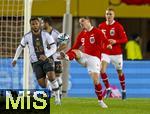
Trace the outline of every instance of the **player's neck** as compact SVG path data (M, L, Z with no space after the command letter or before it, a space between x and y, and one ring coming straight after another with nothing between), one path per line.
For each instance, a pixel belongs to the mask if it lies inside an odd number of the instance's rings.
M89 29L88 27L87 31L91 31L93 28L93 26L89 26Z
M49 32L49 34L52 30L52 27L50 27L52 26L48 27L47 32Z
M107 25L111 25L114 24L115 20L112 20L108 21L107 19L106 23Z
M41 30L40 30L36 32L34 31L31 32L35 35L39 35Z

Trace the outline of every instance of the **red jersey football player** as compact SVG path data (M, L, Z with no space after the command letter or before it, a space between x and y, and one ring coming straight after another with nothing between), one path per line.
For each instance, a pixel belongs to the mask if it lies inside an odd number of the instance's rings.
M105 36L99 29L92 26L89 18L85 17L79 19L79 23L82 29L83 30L79 33L73 46L66 54L66 55L63 53L61 53L61 58L64 58L70 60L77 59L75 60L83 66L87 68L88 72L92 79L94 84L95 90L96 96L97 94L98 101L101 107L103 108L107 108L107 105L103 102L102 97L102 87L99 81L100 68L100 64L101 52L102 44L105 43L107 48L111 49L112 47L111 45ZM82 46L82 52L80 49Z
M126 93L125 82L125 78L124 74L122 70L123 64L123 57L122 52L121 45L127 42L127 37L123 27L120 23L114 20L115 14L114 9L110 8L109 7L106 11L105 15L106 21L99 24L99 29L105 34L109 41L112 45L112 49L110 50L109 50L105 48L103 50L102 57L101 62L102 60L101 76L104 83L106 87L107 92L106 97L108 97L109 96L111 92L110 87L108 80L107 74L106 73L106 69L109 63L112 62L112 63L115 67L117 71L119 78L122 90L122 98L123 100L126 99Z

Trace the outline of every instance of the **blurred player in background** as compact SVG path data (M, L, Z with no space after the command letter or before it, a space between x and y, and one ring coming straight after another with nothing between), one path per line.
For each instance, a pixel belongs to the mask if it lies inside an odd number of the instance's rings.
M128 60L142 60L143 59L141 45L140 46L141 42L141 38L139 34L134 34L132 35L131 35L128 42L126 43L125 48L126 52L126 56Z
M57 81L59 85L60 93L61 96L62 94L62 65L63 67L61 60L57 59L58 56L60 56L60 51L64 50L65 48L66 50L67 45L67 41L66 43L62 43L59 39L59 35L60 35L59 31L58 31L51 26L51 18L47 17L46 16L43 20L44 24L43 22L43 28L54 38L55 42L57 45L57 51L53 56L55 63L55 72Z
M91 77L92 78L95 89L95 92L97 96L98 100L99 103L102 108L107 108L107 105L103 102L102 97L102 87L99 81L100 69L100 61L101 49L101 45L102 43L106 43L108 45L105 47L110 48L111 48L111 43L110 45L108 41L102 32L98 29L92 26L89 18L88 17L84 17L79 19L79 23L81 27L83 30L79 33L73 46L66 54L62 53L61 54L61 58L68 60L71 60L76 59L77 62L88 69L88 72ZM82 52L80 49L82 46Z
M110 85L108 81L108 77L106 73L106 70L109 63L112 62L114 65L117 71L119 78L122 90L122 99L126 99L126 91L125 82L125 78L124 74L122 70L123 64L123 57L122 52L121 45L127 42L127 37L123 27L121 24L114 20L115 14L114 9L110 8L108 8L105 13L106 21L100 24L99 25L99 29L105 34L109 41L112 45L112 50L109 50L105 48L103 49L102 58L102 63L101 76L104 83L106 87L107 92L106 97L107 97L111 94Z
M55 76L54 67L54 62L52 56L56 51L56 45L54 39L46 32L42 30L41 29L40 21L39 18L35 17L32 17L30 20L31 31L24 35L22 39L20 44L17 49L16 52L15 56L12 62L12 65L15 66L18 58L20 55L23 49L27 44L29 48L30 59L33 69L34 72L36 76L37 80L39 84L42 88L46 88L47 87L46 80L46 75L47 75L49 80L51 83L53 91L55 91L55 102L56 104L60 104L60 101L59 86ZM50 45L50 48L47 47Z

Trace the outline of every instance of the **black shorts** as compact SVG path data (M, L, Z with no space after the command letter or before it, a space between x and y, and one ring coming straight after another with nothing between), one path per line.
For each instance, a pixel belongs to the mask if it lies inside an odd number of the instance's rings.
M55 61L55 73L62 73L62 65L61 61Z
M37 80L42 78L46 77L47 72L52 71L54 71L54 63L53 59L49 58L51 59L44 61L38 61L34 63L32 63L33 70L36 76Z

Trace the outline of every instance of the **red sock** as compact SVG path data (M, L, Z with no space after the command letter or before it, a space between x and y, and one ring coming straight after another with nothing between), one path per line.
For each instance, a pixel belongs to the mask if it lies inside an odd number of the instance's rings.
M74 51L68 51L70 52L66 53L68 56L70 61L71 60L72 60L76 58L76 55Z
M119 76L119 78L122 90L125 90L125 78L124 74L123 74Z
M110 86L109 81L108 82L108 77L106 73L101 73L101 77L103 81L106 88L107 90Z
M95 86L95 92L97 96L98 100L102 100L102 87L100 83L96 85Z

